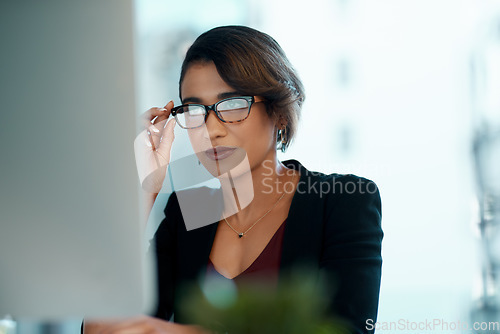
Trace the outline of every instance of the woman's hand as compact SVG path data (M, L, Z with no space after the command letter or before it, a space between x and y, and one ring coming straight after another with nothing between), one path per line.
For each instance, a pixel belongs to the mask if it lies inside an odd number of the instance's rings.
M84 326L83 334L209 334L211 333L197 326L178 324L147 316L141 316L119 321L85 321Z
M157 194L160 190L164 180L167 166L170 161L170 153L174 137L175 118L167 122L174 104L171 100L165 107L161 108L155 107L150 109L142 115L143 124L145 129L138 135L134 143L135 157L140 181L143 189L147 192Z

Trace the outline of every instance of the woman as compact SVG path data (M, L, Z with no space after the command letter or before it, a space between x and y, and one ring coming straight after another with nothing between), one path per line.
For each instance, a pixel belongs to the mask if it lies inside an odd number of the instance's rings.
M261 280L272 286L280 286L289 270L296 266L306 264L311 271L324 274L331 285L329 311L348 320L354 332L366 333L366 319L376 319L381 272L381 205L378 190L374 182L351 175L326 175L310 172L297 161L278 162L276 149L285 151L294 137L304 96L302 84L281 48L270 36L250 28L239 26L227 26L213 29L201 35L188 50L180 75L180 97L183 105L174 108L172 101L163 108L151 108L145 117L156 125L151 133L150 161L164 167L168 163L173 134L174 120L163 126L172 114L179 125L186 128L199 162L221 182L220 207L213 205L214 219L200 220L194 228L186 218L190 213L184 204L192 199L188 194L199 193L209 199L217 196L202 189L172 194L164 211L166 216L155 236L155 250L158 262L159 303L155 317L143 317L122 322L91 323L86 326L87 333L98 333L101 328L107 333L202 333L203 329L189 324L189 315L180 308L185 292L184 287L198 281L208 273L214 273L234 282ZM148 187L161 183L165 168L159 168L154 177L141 178ZM166 321L173 315L175 323Z

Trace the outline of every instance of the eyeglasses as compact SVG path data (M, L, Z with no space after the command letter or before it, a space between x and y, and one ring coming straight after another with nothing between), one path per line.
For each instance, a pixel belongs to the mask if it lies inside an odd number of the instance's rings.
M264 101L255 101L254 96L243 96L239 97L233 97L221 100L210 106L199 104L187 104L179 106L173 108L171 112L180 126L185 129L192 129L202 126L206 121L210 110L214 111L219 120L225 123L235 123L243 121L248 117L252 104L262 102Z

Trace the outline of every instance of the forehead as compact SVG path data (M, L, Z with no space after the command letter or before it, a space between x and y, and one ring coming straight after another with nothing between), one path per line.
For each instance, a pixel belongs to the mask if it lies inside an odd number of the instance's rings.
M220 76L213 62L198 62L190 65L188 68L181 84L181 96L182 100L193 98L198 99L204 103L214 103L218 101L218 96L222 93L226 93L235 91L232 87L227 84Z

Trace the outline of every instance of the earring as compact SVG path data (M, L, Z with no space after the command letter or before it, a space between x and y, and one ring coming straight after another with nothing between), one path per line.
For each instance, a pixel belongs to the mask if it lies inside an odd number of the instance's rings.
M285 152L286 148L286 145L288 141L287 128L285 124L283 127L283 128L278 130L278 141L280 144L280 148L282 152Z

